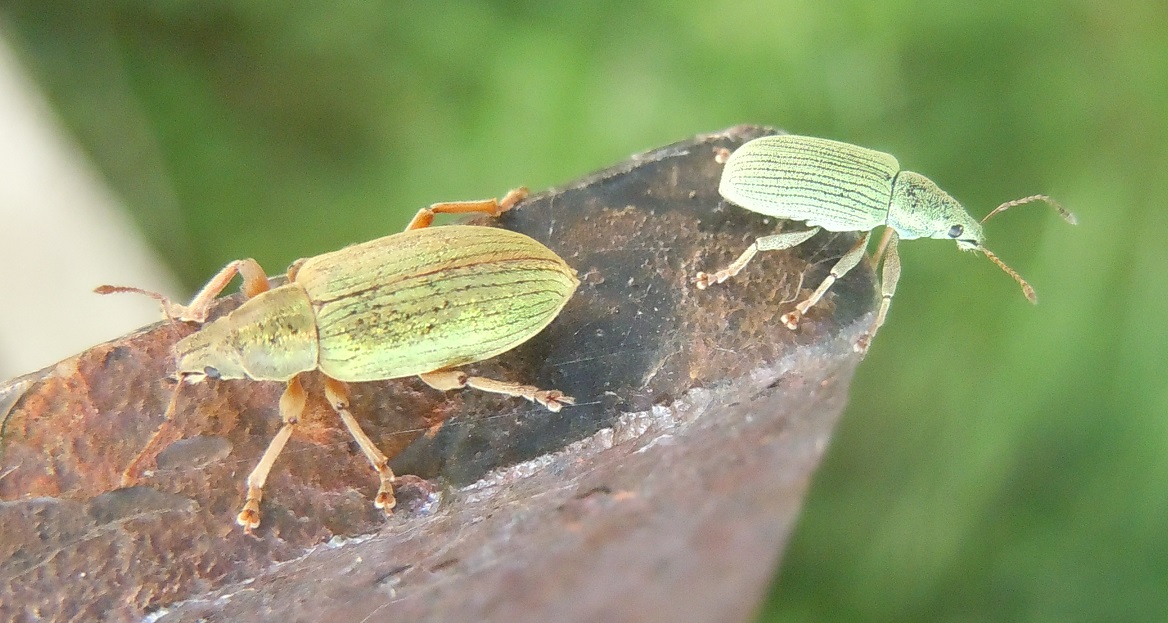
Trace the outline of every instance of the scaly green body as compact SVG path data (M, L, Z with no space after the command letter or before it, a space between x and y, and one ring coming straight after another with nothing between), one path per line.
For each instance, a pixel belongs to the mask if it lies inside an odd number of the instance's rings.
M739 273L758 252L791 248L813 237L820 229L835 232L864 232L857 244L840 258L817 289L782 318L787 327L795 330L802 315L819 301L835 281L852 269L862 258L873 228L887 226L884 241L875 255L875 264L885 252L881 286L882 302L872 327L855 345L862 352L884 320L900 274L897 239L933 238L954 240L960 249L981 252L1018 281L1028 299L1036 301L1032 287L985 248L983 226L949 195L922 174L901 170L897 159L889 154L832 140L794 135L772 135L748 141L726 159L718 191L727 201L755 212L791 221L803 221L810 227L802 231L788 231L759 238L728 267L712 274L699 271L693 280L699 288L723 282ZM990 216L1010 207L1035 200L1049 201L1072 224L1075 218L1042 194L1000 205Z
M578 285L574 271L549 249L525 235L501 229L476 226L447 226L406 231L383 239L312 258L302 265L294 280L306 290L315 310L320 343L319 367L327 376L346 381L362 381L409 376L487 359L523 343L543 329L558 314Z
M903 240L923 237L954 238L970 245L981 245L982 235L981 225L965 211L960 204L924 176L901 170L897 159L889 154L828 139L791 135L773 135L752 140L734 152L726 163L718 190L726 200L758 213L806 223L830 231L869 231L880 225L892 226Z
M288 380L300 372L318 369L335 380L354 382L412 376L490 358L525 342L549 324L579 285L573 270L550 249L523 234L491 227L456 225L410 230L307 259L292 274L292 282L251 298L237 309L177 343L178 371L213 369L220 379Z

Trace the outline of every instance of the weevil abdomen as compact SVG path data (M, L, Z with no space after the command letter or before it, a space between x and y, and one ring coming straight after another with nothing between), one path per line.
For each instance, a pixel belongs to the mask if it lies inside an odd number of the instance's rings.
M727 159L718 190L726 200L755 212L788 220L803 221L830 231L867 231L886 223L896 175L900 169L897 159L889 154L827 139L792 135L777 135L758 138L749 143L749 149L738 149Z
M523 234L495 228L456 225L411 230L309 259L300 266L294 282L305 289L313 305L319 339L319 369L336 380L354 382L411 376L491 358L524 342L549 325L579 285L573 270L551 250Z

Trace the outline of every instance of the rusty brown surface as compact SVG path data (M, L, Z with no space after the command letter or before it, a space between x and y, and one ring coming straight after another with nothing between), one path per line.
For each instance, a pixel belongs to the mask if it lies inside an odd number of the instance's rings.
M176 420L185 438L162 451L156 468L134 488L118 489L120 474L159 423L171 393L169 348L195 327L162 322L0 387L0 416L6 413L0 471L0 620L138 620L151 612L163 621L475 620L538 621L657 620L742 621L754 611L796 518L803 494L841 410L857 359L850 346L868 321L874 298L871 271L863 266L847 276L793 333L778 321L797 296L805 296L854 238L822 234L793 252L762 253L737 279L701 292L688 283L696 271L720 268L777 223L738 208L718 205L716 154L765 131L743 126L655 150L570 185L533 196L497 222L546 243L578 270L583 284L558 319L541 335L509 354L468 367L478 374L563 389L580 403L553 414L522 401L468 391L440 394L412 378L353 386L353 411L399 473L418 475L401 486L399 511L387 519L369 503L377 479L322 397L322 379L310 378L307 415L272 472L263 502L263 524L250 537L232 523L242 501L244 478L278 427L279 384L235 381L183 386Z

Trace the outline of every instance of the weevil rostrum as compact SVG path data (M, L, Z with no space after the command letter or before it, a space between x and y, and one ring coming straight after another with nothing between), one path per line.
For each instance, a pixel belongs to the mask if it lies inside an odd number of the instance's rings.
M452 369L504 353L536 335L558 315L579 284L574 270L549 248L523 234L487 226L457 225L429 228L435 214L483 212L497 216L526 197L526 189L515 189L499 200L442 203L420 210L405 231L292 263L286 284L272 288L261 266L253 259L233 261L212 278L188 305L178 305L158 294L135 288L103 286L97 292L138 292L158 299L168 317L203 324L214 299L239 273L247 300L231 313L205 324L174 346L178 381L163 423L123 474L123 487L134 483L170 436L179 387L211 378L280 381L288 383L278 405L283 424L247 480L247 498L236 521L249 532L260 524L260 504L265 480L305 408L306 398L300 375L316 370L324 375L326 398L381 478L374 505L389 512L395 504L393 475L386 457L366 435L350 411L347 383L417 376L436 390L446 391L465 387L528 399L556 412L575 401L559 391L474 376Z
M1036 302L1035 291L1023 278L984 247L983 223L1008 208L1036 201L1046 201L1066 220L1075 225L1076 217L1045 195L1035 195L1001 204L979 222L969 215L961 204L923 175L901 170L897 159L889 154L832 140L794 135L770 135L746 142L726 158L719 186L720 195L729 202L755 212L787 220L806 222L807 228L758 238L728 267L711 274L699 271L693 280L699 290L737 275L758 252L791 248L806 241L821 230L864 232L857 243L836 262L817 290L781 318L788 328L795 330L802 316L823 297L833 283L855 267L863 256L874 228L885 225L884 235L871 259L874 267L883 259L880 289L881 302L873 323L855 344L855 350L864 353L886 317L901 271L897 245L899 239L933 238L954 240L960 250L981 252L1018 282L1028 300Z

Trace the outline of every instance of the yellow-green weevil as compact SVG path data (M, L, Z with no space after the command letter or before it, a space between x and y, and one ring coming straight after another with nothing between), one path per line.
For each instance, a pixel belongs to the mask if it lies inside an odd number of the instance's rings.
M955 240L959 249L981 252L1020 284L1027 299L1037 302L1033 288L985 247L982 224L995 214L1015 206L1039 200L1047 202L1073 225L1076 217L1045 195L1034 195L1000 205L979 222L967 213L964 207L922 174L902 170L894 155L827 139L793 135L772 135L749 140L726 158L718 190L725 200L755 212L787 220L805 222L809 228L760 237L728 267L712 274L699 271L693 281L700 290L737 275L759 251L786 249L806 241L822 229L833 232L855 231L864 232L859 241L837 261L818 288L781 319L793 331L806 311L818 302L833 283L859 263L875 227L885 225L884 236L872 258L874 266L884 259L880 286L882 298L875 320L854 346L863 353L884 321L900 275L900 261L897 249L898 239L934 238Z
M523 234L487 226L457 225L429 228L435 213L504 212L526 196L526 189L516 189L500 200L441 203L421 210L403 232L292 263L286 284L272 288L260 264L250 258L229 263L185 306L173 303L161 295L135 288L103 286L97 292L139 292L158 299L169 318L204 323L213 300L238 273L248 299L236 309L179 341L173 349L179 383L167 408L166 420L123 474L123 487L133 483L163 443L171 441L178 387L208 378L283 381L288 383L278 405L283 424L247 480L247 499L236 521L249 532L259 525L262 489L269 472L305 408L306 396L299 375L318 370L325 376L325 396L381 478L374 505L389 512L395 504L393 475L386 457L367 436L349 410L347 383L416 376L441 392L464 387L525 398L555 411L575 400L556 391L469 375L451 368L500 355L533 337L557 316L579 284L574 270L546 246Z

